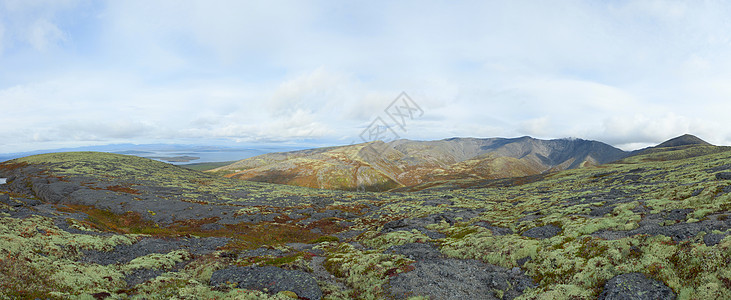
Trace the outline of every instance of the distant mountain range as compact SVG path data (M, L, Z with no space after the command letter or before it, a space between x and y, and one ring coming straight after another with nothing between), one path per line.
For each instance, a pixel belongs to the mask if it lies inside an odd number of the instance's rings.
M396 140L388 143L376 142L344 146L265 154L242 160L210 171L224 176L248 180L329 189L381 191L438 181L460 179L494 179L532 175L568 169L572 169L609 163L642 153L659 152L668 147L681 147L710 144L692 135L683 135L660 144L654 147L628 152L598 141L578 139L563 139L543 140L530 137L510 138L453 138L435 141Z

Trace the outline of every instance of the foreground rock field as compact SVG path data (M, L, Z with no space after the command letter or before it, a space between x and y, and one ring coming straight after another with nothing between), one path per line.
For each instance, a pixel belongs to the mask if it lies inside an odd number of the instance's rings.
M731 217L731 151L714 145L670 148L594 167L510 179L441 181L387 192L352 192L314 189L230 179L137 157L89 152L46 154L0 163L0 177L9 179L0 186L0 298L183 299L628 299L731 299Z

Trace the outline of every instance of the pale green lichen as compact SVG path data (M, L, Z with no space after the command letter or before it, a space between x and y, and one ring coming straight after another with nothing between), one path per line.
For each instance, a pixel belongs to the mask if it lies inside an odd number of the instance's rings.
M465 259L477 259L485 261L489 263L508 268L517 266L517 260L529 257L536 257L539 248L540 242L536 240L515 235L495 236L487 229L478 227L467 230L463 228L458 228L447 232L451 233L456 231L455 235L447 238L441 243L441 250L446 256ZM467 235L461 235L467 231Z
M98 230L90 227L85 223L72 218L67 218L66 220L70 228L73 228L81 231L94 232L99 233L102 232Z
M387 282L388 276L385 274L390 271L399 272L403 267L415 262L400 255L390 254L385 254L377 250L364 251L356 249L350 244L345 243L332 248L324 265L327 270L336 276L343 279L349 286L357 291L363 299L381 299L384 295L383 284Z
M361 240L363 244L369 247L383 250L389 247L394 246L403 245L409 243L421 242L421 243L429 241L431 239L416 229L409 231L395 231L382 234L375 232L368 232L361 234Z
M114 291L126 285L123 274L115 267L110 267L93 264L85 264L62 260L50 261L48 266L43 268L50 271L49 279L56 284L69 295L77 295L91 292L110 291Z
M102 266L77 262L81 250L111 251L116 245L125 244L130 244L137 240L136 236L113 235L107 236L72 234L58 229L50 218L38 216L34 216L25 219L5 218L0 218L0 256L6 258L2 262L0 281L10 285L14 289L18 289L53 292L57 295L80 295L86 293L113 291L125 286L124 275L114 266ZM13 277L24 278L24 283L17 282Z
M188 273L182 272L167 272L151 280L136 286L136 293L131 299L230 299L253 300L259 299L266 300L290 300L292 299L282 293L270 295L261 291L240 289L233 289L226 291L214 290L211 286L193 278Z
M186 250L176 250L165 254L153 253L145 256L137 257L122 267L122 271L127 274L138 269L152 269L169 270L177 264L181 262L189 260L194 257Z

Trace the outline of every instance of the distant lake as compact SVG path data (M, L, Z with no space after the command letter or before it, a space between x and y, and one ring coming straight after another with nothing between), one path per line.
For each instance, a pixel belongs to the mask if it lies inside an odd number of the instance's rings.
M185 149L177 149L175 150L135 150L113 151L113 153L138 156L148 158L173 164L185 164L198 163L213 162L236 161L272 152L289 151L289 149L211 149L207 150Z

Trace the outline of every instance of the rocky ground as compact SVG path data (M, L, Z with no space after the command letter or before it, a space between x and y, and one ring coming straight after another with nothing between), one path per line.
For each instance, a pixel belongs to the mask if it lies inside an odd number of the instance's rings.
M731 239L727 238L731 224L731 152L697 146L633 157L619 163L516 179L441 182L402 191L378 193L330 191L242 181L219 177L142 158L90 152L41 155L0 163L0 177L9 179L0 186L0 298L179 299L574 299L731 299Z

